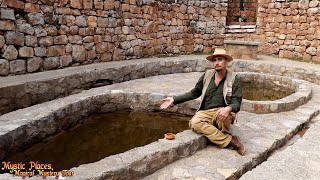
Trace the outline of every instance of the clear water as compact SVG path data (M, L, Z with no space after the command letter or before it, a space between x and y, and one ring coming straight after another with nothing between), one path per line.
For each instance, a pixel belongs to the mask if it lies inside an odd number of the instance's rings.
M98 114L87 118L84 122L71 129L59 133L40 143L34 145L30 148L23 152L17 153L5 160L14 163L21 162L29 164L29 161L37 161L40 163L51 164L55 171L63 170L67 170L73 167L88 163L95 162L108 156L124 152L136 147L148 144L164 137L165 133L170 132L177 133L189 129L188 124L190 117L163 113L147 112L115 112L111 113Z

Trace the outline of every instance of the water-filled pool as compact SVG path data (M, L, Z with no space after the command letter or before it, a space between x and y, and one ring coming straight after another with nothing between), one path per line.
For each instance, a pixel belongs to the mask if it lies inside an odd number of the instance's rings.
M4 160L14 163L22 162L29 165L29 161L37 161L40 163L51 164L55 171L69 169L87 163L95 162L108 156L124 152L133 148L136 147L145 145L164 137L165 133L170 132L177 133L189 129L188 124L190 117L165 113L147 112L129 112L123 111L119 112L106 113L93 115L84 120L82 124L79 124L72 128L61 132L47 139L43 142L34 145L25 151L16 154Z
M253 82L242 82L242 84L243 98L248 100L259 101L272 101L280 99L290 95L294 93L296 91L292 88L288 88L280 86L274 86L276 85L270 86L265 85L267 84L260 84Z

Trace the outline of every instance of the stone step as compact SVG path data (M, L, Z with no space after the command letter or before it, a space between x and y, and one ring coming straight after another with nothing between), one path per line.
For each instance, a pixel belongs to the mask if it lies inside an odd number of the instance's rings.
M259 164L265 161L270 155L274 151L279 148L292 138L310 119L319 114L320 108L313 108L315 103L320 97L320 93L318 93L319 86L314 85L313 88L315 91L311 100L307 103L292 111L284 112L273 114L259 114L261 115L239 111L238 122L231 129L233 133L241 138L247 149L247 150L244 156L238 155L236 151L225 149L220 149L214 145L210 145L206 148L198 152L190 157L179 160L167 166L144 178L144 180L152 180L156 179L160 180L181 179L236 179L242 176L245 179L260 179L259 176L263 171L263 179L270 179L268 175L273 166L276 162L267 164L261 168ZM258 166L257 170L247 176L245 173L256 166ZM318 170L310 176L304 176L316 179L318 176ZM280 179L287 176L278 175L271 179ZM279 165L279 169L275 173L284 174ZM286 179L295 179L293 175ZM315 164L317 168L319 164ZM307 162L305 160L301 162ZM304 177L303 175L298 177Z
M292 180L297 179L302 179L315 180L319 179L320 175L320 150L319 152L320 143L319 139L320 135L320 121L319 121L305 133L304 136L295 143L282 151L276 153L267 160L252 170L243 175L239 180L250 180L254 179L265 180L288 179ZM319 114L316 118L320 119Z

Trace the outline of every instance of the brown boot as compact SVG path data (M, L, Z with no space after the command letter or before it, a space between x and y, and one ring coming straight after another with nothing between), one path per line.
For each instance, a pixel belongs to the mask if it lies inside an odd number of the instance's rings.
M236 136L232 136L232 138L229 144L228 143L228 147L232 147L233 149L237 150L238 153L243 156L245 152L245 146L241 143L240 139Z

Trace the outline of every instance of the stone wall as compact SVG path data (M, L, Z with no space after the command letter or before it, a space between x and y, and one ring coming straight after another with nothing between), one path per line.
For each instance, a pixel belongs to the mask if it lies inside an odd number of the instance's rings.
M228 39L249 40L260 41L263 43L258 50L261 54L278 55L282 58L287 58L309 60L316 62L320 62L320 2L317 0L262 0L258 0L258 9L256 27L256 32L240 34L238 32L226 34L226 38Z
M1 6L0 33L0 47L1 51L0 66L0 75L4 76L12 74L22 74L81 65L90 63L112 61L145 57L159 54L193 52L211 52L212 48L223 44L227 11L227 0L197 1L175 0L123 0L119 1L111 0L0 0Z

